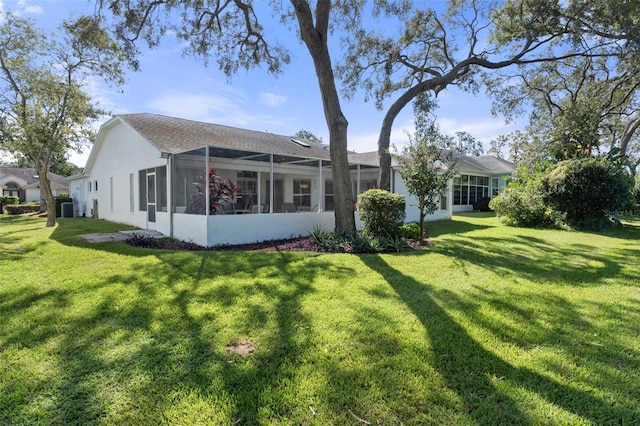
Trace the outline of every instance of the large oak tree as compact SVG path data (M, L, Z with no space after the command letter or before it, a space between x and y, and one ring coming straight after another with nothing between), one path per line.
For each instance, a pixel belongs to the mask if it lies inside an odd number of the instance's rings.
M151 47L158 45L163 35L170 31L186 42L185 53L202 57L207 61L212 57L216 60L220 69L230 76L240 68L266 65L270 72L277 74L290 59L288 51L277 40L268 40L269 35L265 33L257 12L250 0L212 0L208 1L192 0L98 0L99 10L103 13L109 13L117 19L116 32L128 53L133 56L139 53L138 43L142 38ZM355 234L352 188L348 162L347 139L348 122L342 111L329 45L331 31L337 27L348 28L358 27L364 2L355 0L335 1L317 1L314 6L305 0L291 0L287 4L274 2L271 6L272 15L277 15L286 28L292 21L313 62L329 134L330 155L332 168L335 208L336 231Z
M622 4L616 11L608 7L612 3L603 0L597 2L542 0L517 0L495 1L473 0L451 0L446 11L431 8L413 9L400 24L402 30L398 34L362 29L347 41L349 53L340 73L346 83L347 95L353 95L359 89L365 89L369 97L373 97L381 110L387 100L391 102L386 111L379 134L378 147L380 158L380 187L389 189L391 160L389 150L391 129L394 121L403 108L421 94L431 93L436 95L450 86L457 86L465 90L477 91L481 85L480 72L540 64L576 57L613 57L629 50L627 40L635 36L633 20L625 17L620 25L615 25L632 6Z

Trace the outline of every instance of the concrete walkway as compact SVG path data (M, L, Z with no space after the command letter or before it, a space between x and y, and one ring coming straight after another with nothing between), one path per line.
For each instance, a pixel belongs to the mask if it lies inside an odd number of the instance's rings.
M113 242L120 241L124 241L134 234L137 235L147 237L160 237L164 235L159 232L151 230L126 230L128 231L123 231L108 233L103 233L85 234L80 236L89 242L94 243Z

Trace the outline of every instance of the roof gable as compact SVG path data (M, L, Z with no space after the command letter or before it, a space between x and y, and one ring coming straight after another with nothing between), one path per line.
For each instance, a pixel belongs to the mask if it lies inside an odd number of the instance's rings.
M35 168L24 168L4 167L0 167L0 177L12 176L21 181L23 188L39 188L39 179L37 171ZM50 171L47 175L51 183L53 189L65 189L69 187L65 177L59 175L51 172Z

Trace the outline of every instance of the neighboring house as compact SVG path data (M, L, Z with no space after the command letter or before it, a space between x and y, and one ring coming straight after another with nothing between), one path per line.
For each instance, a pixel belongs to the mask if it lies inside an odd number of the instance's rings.
M473 210L473 204L483 198L492 198L497 195L508 182L507 181L515 171L515 165L509 161L495 157L486 155L476 157L464 156L460 156L457 161L456 166L458 174L453 180L452 184L453 212L461 212Z
M458 173L450 183L448 192L440 198L440 209L428 217L428 221L450 219L453 213L469 211L474 211L473 206L483 198L491 198L499 193L515 170L514 164L506 160L491 156L478 156L474 157L463 155L457 155L455 167ZM395 157L392 157L391 191L405 195L408 207L406 221L411 222L419 220L419 212L417 208L408 208L417 206L417 199L409 195L406 187L399 173L400 166ZM359 153L350 154L349 161L376 167L379 163L379 157L377 152ZM368 189L376 186L376 179L372 181L366 181L361 184Z
M40 180L35 168L20 168L0 167L0 186L3 196L16 196L23 202L40 201ZM55 196L69 192L69 186L65 177L49 172L48 175L50 181L53 194Z
M290 137L151 114L126 114L116 116L101 127L83 173L69 178L71 196L77 204L76 215L91 216L153 230L184 240L189 240L201 245L239 244L309 234L317 225L332 231L335 224L330 156L326 146ZM349 155L354 197L375 185L378 175L377 154L368 153ZM210 167L216 169L216 179L232 181L236 187L234 199L213 208L205 208L209 203L207 171ZM446 196L442 203L442 210L431 216L430 220L450 218L454 209L453 196ZM501 180L503 172L469 168L469 172L489 178L489 183L495 175ZM407 221L417 220L418 212L408 197ZM407 195L406 191L396 171L394 175L394 191Z

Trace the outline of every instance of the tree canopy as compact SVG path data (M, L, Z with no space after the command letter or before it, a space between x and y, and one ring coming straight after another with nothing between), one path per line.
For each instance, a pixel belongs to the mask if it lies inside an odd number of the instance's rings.
M311 132L304 129L301 129L293 135L293 137L298 138L304 139L311 142L321 144L323 143L322 138L317 136Z
M290 61L290 54L280 41L269 38L271 34L266 34L260 20L278 18L284 28L292 29L291 25L295 26L297 33L290 31L294 38L301 39L313 62L315 74L321 96L325 118L329 133L329 148L332 170L336 225L336 230L350 234L355 234L354 205L348 161L347 140L348 121L342 111L332 60L333 56L329 47L329 40L333 31L339 28L350 31L360 27L364 2L357 0L307 2L303 0L290 0L288 4L275 2L270 5L271 16L259 18L256 6L251 1L240 0L203 2L198 0L96 0L101 13L110 13L116 20L116 33L128 54L134 56L139 52L136 43L142 39L151 47L158 45L163 35L170 31L186 43L185 54L202 57L206 63L210 58L215 58L219 68L228 75L234 74L238 69L266 65L269 72L276 74ZM396 5L377 0L372 8L378 13L397 13Z
M110 83L120 84L123 80L122 59L118 46L102 28L101 23L91 17L83 17L62 23L59 36L49 35L35 28L33 22L9 13L0 27L0 145L4 150L29 158L41 177L40 181L47 206L47 226L53 226L55 222L54 200L47 175L53 158L65 155L68 149L77 148L90 142L94 131L91 124L101 113L82 86L88 78L101 78Z
M636 132L640 124L640 70L634 58L621 57L615 60L600 58L572 58L545 64L539 67L508 75L495 74L491 84L494 100L494 108L509 119L528 110L529 118L528 131L544 141L544 146L521 144L520 148L540 157L556 161L578 158L587 158L600 153L604 154L615 151L623 158L631 170L635 169L640 146Z
M431 8L406 9L399 24L402 29L397 34L375 30L360 29L355 36L345 41L348 51L347 57L339 72L345 82L347 95L354 95L358 89L365 89L368 98L374 98L378 107L382 109L385 101L391 100L381 127L378 143L378 151L381 159L380 186L387 189L390 184L390 162L389 149L391 128L396 117L403 108L420 94L429 92L435 95L453 85L472 92L478 91L483 82L480 71L513 68L517 66L532 66L569 58L592 57L615 57L629 51L629 40L637 36L637 24L625 16L629 9L634 9L637 17L637 6L624 5L616 8L606 1L595 2L544 0L512 0L493 2L474 0L448 1L448 8L444 12Z

